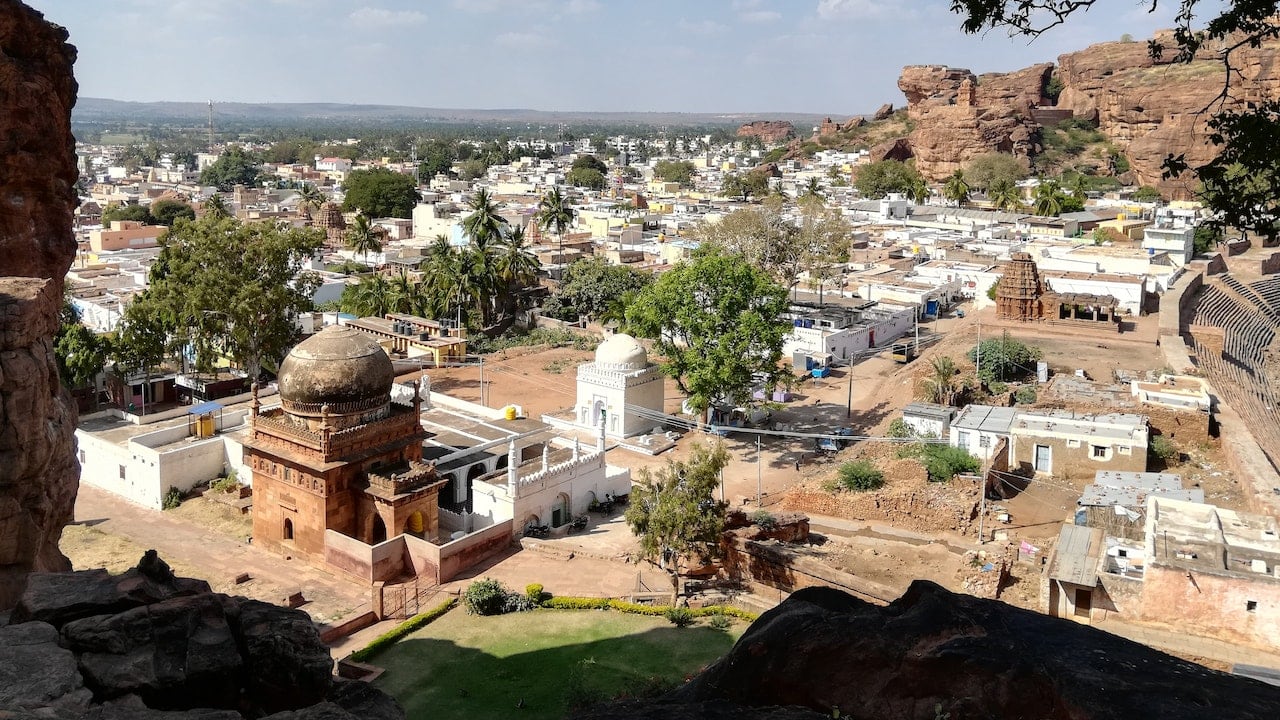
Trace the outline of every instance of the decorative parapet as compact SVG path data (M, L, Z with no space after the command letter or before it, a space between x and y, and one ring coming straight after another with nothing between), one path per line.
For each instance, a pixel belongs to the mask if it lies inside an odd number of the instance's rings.
M392 496L403 494L439 480L434 464L415 462L411 462L404 471L387 475L371 471L366 473L370 487L381 491L385 494Z
M600 451L593 451L560 463L551 465L519 478L519 486L523 488L538 484L557 483L566 476L580 471L601 468L605 467L605 453Z
M661 371L656 365L640 370L612 370L600 367L595 363L590 363L579 366L576 379L587 381L597 385L615 388L633 387L644 384L661 377Z

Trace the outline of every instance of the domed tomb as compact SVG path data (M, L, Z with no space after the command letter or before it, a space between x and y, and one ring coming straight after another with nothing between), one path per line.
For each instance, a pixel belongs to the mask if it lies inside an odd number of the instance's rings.
M286 413L314 429L327 412L330 427L336 429L387 417L390 406L390 393L394 380L394 369L390 358L371 336L353 328L335 325L327 327L294 347L287 355L280 368L278 383L282 406Z
M595 363L604 369L628 371L643 370L649 366L646 349L633 337L622 332L609 337L597 347L595 354Z

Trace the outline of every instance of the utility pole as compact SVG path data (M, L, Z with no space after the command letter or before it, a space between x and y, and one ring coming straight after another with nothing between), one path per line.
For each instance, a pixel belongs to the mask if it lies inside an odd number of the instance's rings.
M847 407L846 418L851 419L852 382L853 376L852 368L853 364L853 359L851 356L848 360L848 374Z
M479 371L480 393L480 404L485 406L485 390L483 370L483 357L482 354L479 358Z
M208 100L208 151L211 155L214 150L214 132L213 109L213 105L212 100Z
M980 545L985 543L984 522L985 517L986 487L987 478L989 471L988 467L984 467L984 471L980 478L980 500L979 523L979 532L978 537Z
M761 438L758 433L756 438L757 450L757 507L761 506L762 498L762 461Z

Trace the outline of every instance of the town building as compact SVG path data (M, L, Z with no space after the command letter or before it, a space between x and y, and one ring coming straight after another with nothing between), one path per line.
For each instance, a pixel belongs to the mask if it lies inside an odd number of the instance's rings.
M1017 412L1014 408L971 404L961 410L951 422L948 430L949 444L962 449L985 461L991 459L996 452L1001 440L1007 441Z
M657 418L664 410L664 375L656 364L649 362L646 350L636 339L626 334L618 333L609 336L596 349L593 361L578 366L576 386L577 394L575 406L570 412L549 414L543 417L544 421L565 429L603 431L606 437L621 439L647 433L662 423Z
M1092 479L1099 469L1145 473L1149 438L1148 418L1135 414L1082 414L1065 410L1038 410L1018 413L1009 431L1010 466L1026 472L1071 479Z

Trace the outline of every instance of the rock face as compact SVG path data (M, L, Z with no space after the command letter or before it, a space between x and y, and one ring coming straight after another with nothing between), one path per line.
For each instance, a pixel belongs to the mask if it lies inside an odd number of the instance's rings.
M77 87L71 72L75 54L63 29L45 22L41 15L15 0L0 0L0 194L5 208L0 213L0 365L0 465L5 471L0 487L0 611L11 608L21 592L28 572L70 570L57 545L64 525L71 521L79 470L74 451L75 402L59 384L51 341L58 326L64 276L76 251L72 228L77 172L69 118Z
M210 592L205 582L174 577L168 567L150 551L137 568L114 578L99 570L57 574L34 573L7 626L0 626L0 718L26 712L33 716L95 720L109 718L200 718L234 720L246 717L403 720L404 714L394 700L363 682L335 680L328 650L308 616L300 611Z
M1026 158L1036 152L1035 135L1039 127L1032 116L1031 109L1043 103L1043 90L1052 71L1052 64L1045 63L1013 73L976 76L968 70L938 65L910 66L904 69L898 84L908 100L908 116L916 125L910 136L910 144L919 170L927 179L941 180L976 156L998 151Z
M751 137L759 137L764 143L771 144L780 143L795 135L795 129L792 123L785 121L754 121L740 126L735 135L742 138Z
M1035 718L1043 720L1081 720L1151 717L1173 720L1210 717L1219 719L1272 718L1280 704L1280 688L1203 668L1098 630L992 601L951 593L927 581L916 581L902 597L886 607L877 607L830 588L802 589L756 621L725 656L692 681L651 705L614 706L593 711L588 717L613 718L760 717L760 708L787 705L812 711L812 717L843 716L882 720L916 720L936 718Z

